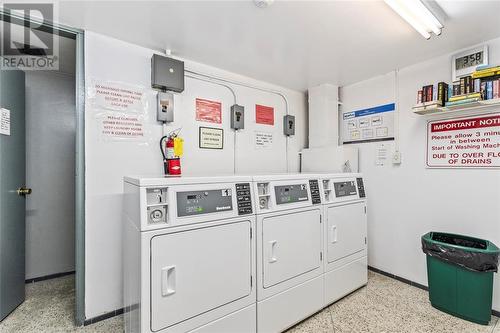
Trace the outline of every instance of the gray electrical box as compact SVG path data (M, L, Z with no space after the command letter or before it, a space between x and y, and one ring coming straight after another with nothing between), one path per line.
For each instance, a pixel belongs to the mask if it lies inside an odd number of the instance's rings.
M161 122L174 122L174 97L173 93L162 92L158 92L157 99L157 120Z
M244 129L244 107L240 105L235 104L231 106L231 128L234 129Z
M151 61L151 84L153 88L162 90L163 91L167 91L182 92L184 89L184 62L164 56L154 54Z
M284 115L284 122L283 126L284 130L284 135L288 136L295 135L295 116L290 115L286 115L285 117Z

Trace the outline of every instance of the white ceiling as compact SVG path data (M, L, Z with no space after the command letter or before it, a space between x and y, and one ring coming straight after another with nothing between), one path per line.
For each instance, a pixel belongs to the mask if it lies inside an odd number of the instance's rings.
M426 40L381 1L277 1L271 6L264 9L256 7L252 0L244 1L84 1L69 1L60 3L59 14L61 22L73 26L87 29L157 50L171 49L175 55L291 88L305 90L310 86L326 82L341 85L349 84L381 74L490 39L500 36L500 1L437 1L446 15L442 35Z

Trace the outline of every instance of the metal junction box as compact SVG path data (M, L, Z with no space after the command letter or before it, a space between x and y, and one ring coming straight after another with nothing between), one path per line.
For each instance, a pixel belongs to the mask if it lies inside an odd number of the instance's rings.
M161 122L174 122L174 97L173 93L163 92L158 92L157 99L157 120Z
M151 84L153 88L162 90L163 91L167 91L182 92L184 89L184 62L179 60L156 54L154 54L151 61Z
M286 115L285 117L284 115L284 122L283 126L284 130L284 135L288 136L295 135L295 116L290 115Z
M231 128L234 129L244 129L244 107L240 105L235 104L231 106Z

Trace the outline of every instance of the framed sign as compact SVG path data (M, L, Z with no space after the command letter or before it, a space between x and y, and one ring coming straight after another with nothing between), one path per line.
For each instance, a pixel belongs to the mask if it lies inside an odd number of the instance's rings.
M223 149L223 129L217 128L203 127L199 127L199 148L204 149Z
M455 119L445 120L429 121L427 128L427 149L426 164L427 168L500 168L500 128L500 113L495 113L482 116L472 116Z
M458 81L461 77L466 76L471 74L475 71L477 66L488 65L488 47L489 46L485 45L480 47L463 51L452 56L452 81Z
M390 104L381 105L365 109L345 112L342 115L342 140L343 144L365 143L368 142L394 140L394 121L395 103L388 103Z
M199 98L196 98L196 120L199 121L215 123L222 123L222 103L217 101L213 101Z

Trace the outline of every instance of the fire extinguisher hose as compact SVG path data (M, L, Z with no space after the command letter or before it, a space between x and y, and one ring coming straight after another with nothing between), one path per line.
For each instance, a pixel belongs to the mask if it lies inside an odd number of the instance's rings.
M164 173L167 174L168 172L167 164L167 160L163 146L163 144L164 140L168 139L168 135L164 135L160 140L159 144L161 153L163 157Z

